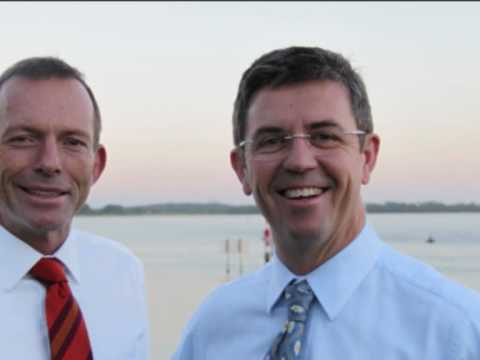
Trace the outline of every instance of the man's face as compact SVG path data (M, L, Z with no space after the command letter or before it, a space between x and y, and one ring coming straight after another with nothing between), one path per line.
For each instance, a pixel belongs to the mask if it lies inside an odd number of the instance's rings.
M9 231L38 250L51 252L63 243L67 235L74 214L86 200L91 185L98 179L105 165L106 155L104 148L94 146L93 106L86 90L78 80L53 78L45 80L32 80L21 77L14 77L5 83L0 92L0 223Z
M295 138L281 157L256 157L252 147L246 146L243 159L240 149L232 151L231 161L247 195L253 193L257 204L272 227L277 253L287 264L289 256L306 251L311 255L316 253L318 258L331 256L351 241L364 224L364 211L360 195L361 184L367 184L377 156L379 141L375 135L367 135L362 150L357 135L345 135L334 147L326 149L313 148L305 138ZM343 84L331 81L314 81L272 89L262 89L254 96L247 115L246 139L252 139L263 133L306 134L321 128L341 132L357 130L350 106L349 96Z

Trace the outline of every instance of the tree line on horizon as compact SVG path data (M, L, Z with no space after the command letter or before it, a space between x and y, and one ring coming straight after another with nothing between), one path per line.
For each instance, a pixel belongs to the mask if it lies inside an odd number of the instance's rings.
M230 205L218 203L165 203L159 204L133 206L126 206L111 204L105 206L101 208L95 209L86 204L79 210L78 215L133 215L184 214L188 215L201 214L219 215L222 214L259 214L260 212L255 205ZM429 201L431 202L413 203L394 202L376 203L366 203L366 209L368 213L417 213L440 212L480 212L480 204L471 203L446 204L439 202Z

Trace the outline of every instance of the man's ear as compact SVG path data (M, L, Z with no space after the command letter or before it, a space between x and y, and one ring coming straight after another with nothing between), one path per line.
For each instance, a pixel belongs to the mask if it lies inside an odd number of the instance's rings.
M242 185L243 191L246 195L252 194L252 190L249 183L248 177L246 173L247 171L244 156L239 149L233 149L230 154L230 161L231 165Z
M95 152L95 156L93 169L92 176L92 184L93 184L99 179L105 168L107 159L106 149L103 145L99 145Z
M378 135L374 134L368 134L365 138L365 142L362 149L362 153L364 160L362 171L362 184L365 185L369 183L370 176L374 169L379 151L380 145L380 139Z

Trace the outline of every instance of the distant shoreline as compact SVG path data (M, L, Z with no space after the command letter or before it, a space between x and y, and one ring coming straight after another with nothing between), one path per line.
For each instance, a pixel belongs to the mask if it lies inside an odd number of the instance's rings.
M98 209L94 209L85 204L76 215L85 216L122 215L128 216L133 215L237 215L260 214L258 207L251 205L230 205L219 203L166 203L162 204L158 204L135 206L126 206L110 204ZM386 202L381 204L375 203L367 203L366 208L368 213L476 213L480 212L480 204L472 203L444 204L439 202L405 203L391 202Z

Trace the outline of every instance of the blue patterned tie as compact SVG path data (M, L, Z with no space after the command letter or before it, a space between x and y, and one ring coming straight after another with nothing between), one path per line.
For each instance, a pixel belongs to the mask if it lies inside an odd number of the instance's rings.
M305 279L297 283L292 283L285 288L284 293L284 298L288 307L288 319L283 330L275 339L271 348L265 356L263 360L283 360L300 359L304 338L305 324L308 316L308 312L314 298L314 294Z

